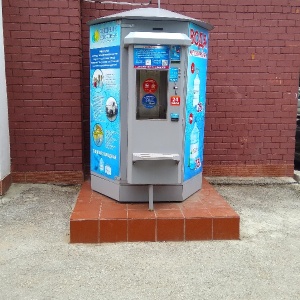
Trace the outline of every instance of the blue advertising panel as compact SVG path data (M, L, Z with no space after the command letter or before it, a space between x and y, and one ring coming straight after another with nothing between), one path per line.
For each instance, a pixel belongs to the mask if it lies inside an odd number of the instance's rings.
M186 117L185 132L184 155L184 181L190 179L201 172L203 168L203 154L205 113L206 91L207 60L208 50L208 31L190 22L189 27L189 36L192 42L188 50L187 88L186 111L185 110Z
M179 74L179 72L178 68L170 68L169 71L169 81L172 82L178 82Z
M120 170L120 39L120 23L113 21L94 25L90 27L90 129L91 151L91 171L110 179L115 179L119 176Z
M169 46L165 46L149 45L140 46L136 45L138 46L134 46L134 68L141 69L169 69L170 61L170 48Z
M173 45L172 47L171 45L171 61L180 61L181 53L181 46L177 45Z

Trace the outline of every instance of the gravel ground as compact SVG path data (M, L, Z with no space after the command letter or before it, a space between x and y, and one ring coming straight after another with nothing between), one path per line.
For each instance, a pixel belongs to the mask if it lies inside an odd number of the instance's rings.
M127 243L91 245L87 244L69 244L69 217L79 190L79 186L62 186L34 184L13 184L8 193L0 199L0 299L141 299L273 299L300 299L300 185L293 181L284 179L273 181L254 180L228 181L222 179L212 181L220 194L224 196L241 216L241 241L176 242L158 243Z

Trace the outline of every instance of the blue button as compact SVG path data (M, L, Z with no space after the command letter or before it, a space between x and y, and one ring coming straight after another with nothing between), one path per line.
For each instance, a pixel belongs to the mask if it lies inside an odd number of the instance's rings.
M171 113L171 115L170 113L171 121L177 121L175 122L179 121L179 114L175 113Z

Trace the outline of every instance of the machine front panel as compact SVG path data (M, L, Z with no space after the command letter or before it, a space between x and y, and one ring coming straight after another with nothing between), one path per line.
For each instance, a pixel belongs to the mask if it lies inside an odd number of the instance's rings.
M145 53L137 56L133 47L131 48L132 66L129 71L130 75L129 80L133 89L128 100L128 104L129 116L128 121L129 125L128 136L128 182L140 184L179 184L182 180L183 136L185 96L184 72L183 72L186 61L186 48L178 46L153 46L143 48ZM141 46L137 46L139 50L140 52ZM165 54L167 49L168 55Z

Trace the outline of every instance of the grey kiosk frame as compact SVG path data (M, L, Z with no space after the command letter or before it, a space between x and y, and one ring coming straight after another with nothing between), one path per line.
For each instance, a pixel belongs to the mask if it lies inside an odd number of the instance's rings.
M110 180L91 171L91 183L92 189L121 202L149 202L149 209L153 211L153 202L179 202L184 200L201 188L202 184L202 172L188 180L183 181L183 156L185 121L185 101L187 90L186 82L187 78L187 58L188 48L191 44L191 39L187 36L189 21L208 30L213 29L210 24L159 8L141 8L94 20L88 23L91 25L118 20L121 24L121 150L120 177L114 180ZM163 117L138 118L137 111L137 82L143 74L134 68L134 47L141 45L155 46L160 45L181 47L181 60L173 63L179 71L179 82L166 82L167 106ZM180 95L182 105L169 107L169 98L173 93Z

